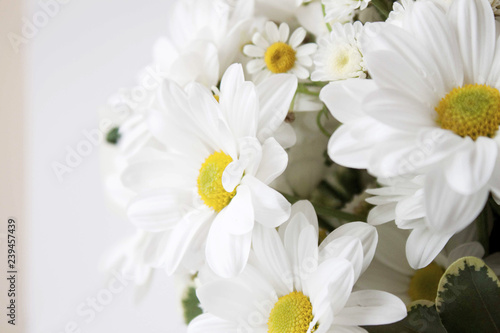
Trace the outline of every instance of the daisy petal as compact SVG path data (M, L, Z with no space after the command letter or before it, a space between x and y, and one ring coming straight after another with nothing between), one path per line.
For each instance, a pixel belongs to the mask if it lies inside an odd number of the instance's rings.
M274 22L268 21L265 26L265 30L268 40L273 43L276 42L278 42L280 38L280 36L277 25Z
M264 57L265 51L265 50L261 48L251 44L247 45L246 44L244 48L243 49L243 53L248 56L251 57Z
M274 228L267 228L261 225L257 224L254 229L253 234L253 249L258 260L260 268L268 273L266 275L278 294L285 295L293 291L294 288L293 283L292 272L287 254L283 245L282 241Z
M480 0L458 0L452 2L448 14L448 18L454 27L458 38L461 54L464 64L468 64L464 67L465 83L471 83L484 84L489 74L494 55L496 34L495 19L489 2Z
M247 263L250 251L252 231L245 234L237 235L229 233L225 228L226 221L215 219L208 234L206 246L206 261L210 268L218 275L225 278L228 278L236 276L242 272Z
M407 240L406 249L407 258L410 265L413 269L418 269L423 268L430 264L444 247L453 234L440 234L423 226L422 228L414 229Z
M254 226L254 212L252 204L250 191L248 187L244 185L238 186L236 194L227 206L218 213L213 224L220 223L223 229L234 235L241 235L246 234L252 230Z
M378 241L378 235L375 227L363 222L350 222L352 223L345 224L338 228L328 235L326 239L320 244L319 250L322 251L325 246L330 242L334 241L338 238L345 236L350 236L356 238L360 240L363 247L363 263L361 273L364 272L371 262L375 253Z
M395 214L395 210L397 206L397 203L390 203L386 204L379 205L371 209L368 215L367 222L375 226L395 220L396 216Z
M290 38L289 43L290 46L295 49L302 43L306 36L306 32L304 28L299 27L293 32Z
M317 48L318 48L317 44L313 43L310 43L302 45L301 46L297 48L296 55L298 57L309 56L316 52Z
M293 97L297 88L297 78L289 74L277 74L265 80L256 87L259 98L260 112L259 117L258 134L257 136L262 143L273 134L284 121L289 109Z
M279 27L279 41L284 43L288 40L289 34L289 28L288 24L285 23L281 23Z
M489 192L486 187L470 195L463 195L458 193L449 186L443 174L443 170L435 170L427 174L424 186L424 195L426 213L429 224L436 231L443 234L456 233L462 230L471 223L479 215L487 201Z
M494 140L484 137L478 137L476 141L469 140L468 145L462 149L456 152L451 163L447 167L445 173L449 186L454 190L464 195L469 195L475 193L485 186L490 179L497 161L498 147Z
M131 221L138 227L145 230L154 231L162 231L171 228L180 222L182 216L179 207L179 192L166 189L162 189L160 190L154 190L143 193L132 201L127 210L127 213Z
M233 323L219 318L211 314L206 313L198 316L191 321L187 329L187 333L232 333L237 330L237 326Z
M475 241L473 242L469 242L458 246L452 250L448 256L448 260L447 267L453 263L457 260L464 257L469 256L473 256L479 258L483 258L485 251L482 245L479 242Z
M246 65L247 70L251 75L260 71L266 67L265 61L263 59L259 58L260 59L254 59L248 62L247 67Z
M283 173L287 166L288 162L288 155L278 142L273 138L268 138L264 143L262 147L262 159L256 174L255 175L256 178L261 180L265 185L270 183Z
M260 34L262 33L256 32L252 37L252 43L256 45L256 46L265 50L266 49L270 46L269 42Z
M334 318L334 324L347 325L381 325L396 322L406 317L407 313L405 304L397 297L386 292L373 290L356 291L351 294L345 306Z

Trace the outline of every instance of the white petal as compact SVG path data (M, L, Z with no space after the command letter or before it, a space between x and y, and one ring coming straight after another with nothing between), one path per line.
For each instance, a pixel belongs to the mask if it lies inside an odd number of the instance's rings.
M297 63L296 63L294 67L290 70L291 73L295 75L300 79L307 79L309 76L309 71L304 67Z
M287 220L290 215L291 209L291 204L278 192L254 177L250 176L245 176L242 180L242 184L248 185L251 191L253 204L255 212L255 220L267 227L277 227Z
M290 38L289 43L290 46L295 49L301 44L306 36L306 32L304 28L299 27L293 32Z
M277 129L284 121L289 109L293 97L297 88L297 78L292 75L286 74L277 74L265 80L257 86L257 90L259 98L260 112L259 116L258 137L261 142L272 136Z
M237 188L237 193L226 207L219 212L215 218L214 223L220 223L222 228L226 230L229 233L236 235L241 235L246 234L252 230L254 226L254 212L249 187L242 185Z
M375 227L363 222L352 222L343 225L332 232L327 237L320 245L320 251L330 242L343 236L349 236L357 238L360 240L363 247L363 264L362 268L361 273L364 272L369 265L373 258L377 245L378 239L378 235Z
M354 275L351 264L347 260L339 258L332 258L319 265L316 273L304 282L308 289L315 316L320 316L324 314L324 311L332 311L334 314L344 307L350 295L354 282Z
M318 249L317 245L318 241L318 236L317 231L309 222L304 214L299 212L292 216L290 221L286 227L284 234L284 245L288 255L293 273L294 287L298 290L302 290L302 280L315 271L318 263Z
M466 195L472 194L480 190L490 179L497 161L498 147L494 140L484 137L480 137L474 142L469 142L468 146L456 152L454 157L450 164L446 169L445 174L450 187L461 194Z
M254 34L252 38L252 41L256 46L261 48L265 50L266 49L270 46L270 45L269 41L264 38L261 34L261 33L258 32Z
M318 47L317 44L313 43L310 43L302 45L301 46L297 48L296 55L297 57L308 56L314 54L317 50Z
M342 325L381 325L396 322L406 317L407 313L405 304L397 297L386 292L371 290L358 291L351 294L344 308L334 317L334 323Z
M254 59L249 61L246 68L247 68L248 73L252 74L256 73L260 71L266 67L266 64L264 60L260 58L258 59Z
M254 229L253 238L253 247L260 269L266 272L266 277L275 288L276 292L281 295L285 295L293 291L293 273L290 266L289 260L281 239L274 228L267 228L261 225L257 224Z
M363 266L363 249L360 239L350 236L342 236L332 241L329 241L326 245L322 247L319 257L320 263L331 258L342 258L347 260L351 263L353 267L354 277L354 282L360 277Z
M191 213L183 218L178 224L176 228L171 231L165 251L166 255L165 261L167 275L171 275L176 271L186 252L191 245L192 241L202 228L204 224L208 223L211 216L212 216L213 212L208 210L199 209Z
M281 23L279 27L279 41L282 42L286 43L287 39L288 41L289 33L289 28L288 24L284 23Z
M211 314L206 313L198 316L191 321L187 329L187 333L234 333L238 328L236 324L232 322L219 318Z
M343 123L354 121L360 117L364 116L362 102L364 98L377 88L373 80L346 79L348 80L330 83L321 90L320 94L320 98L326 105L333 116L338 120Z
M413 269L418 269L423 268L430 264L444 247L453 234L439 234L425 227L421 227L412 231L407 241L406 248L407 259L410 265Z
M243 49L243 53L248 56L251 57L264 57L265 51L265 50L257 46L250 44L249 45L245 45L245 46Z
M391 203L379 205L371 209L369 212L367 220L371 225L379 225L391 221L395 220L396 215L395 214L395 210L398 204L394 202L395 203Z
M232 234L227 230L225 228L226 222L215 219L208 234L206 246L206 257L207 263L212 270L218 275L225 278L233 277L241 273L245 267L247 263L250 251L252 231L240 235Z
M244 81L243 76L243 67L239 64L233 64L226 71L221 81L219 105L224 113L229 129L233 134L235 138L241 138L247 136L255 136L257 129L259 106L257 92L253 83Z
M458 0L452 2L448 14L448 18L456 30L459 42L459 46L464 64L465 83L474 83L481 84L485 83L489 73L493 58L495 46L495 21L491 6L487 1L479 0Z
M279 41L280 37L277 25L274 22L268 21L265 26L265 29L268 40L272 43L277 42Z
M179 192L166 189L161 189L159 190L149 191L140 195L132 201L127 210L127 214L131 221L138 227L145 230L154 231L160 231L169 229L181 222L181 218L182 218L179 200L178 201Z
M259 310L253 306L256 299L250 289L237 283L234 281L222 279L205 284L198 288L197 295L205 311L220 318L233 323L244 322L248 322L252 313Z
M440 233L456 233L462 230L471 223L479 215L487 201L489 192L487 188L483 188L477 192L470 195L462 195L450 188L447 182L442 174L443 170L435 170L427 174L424 187L425 208L429 224L432 228Z
M450 265L459 259L468 256L473 256L478 258L482 258L485 253L483 246L478 242L467 242L469 243L462 244L457 247L451 251L448 257L448 265Z
M264 143L262 147L262 159L256 174L255 173L255 177L261 180L265 184L269 184L279 176L283 173L287 166L288 162L288 155L285 151L274 138L268 138Z

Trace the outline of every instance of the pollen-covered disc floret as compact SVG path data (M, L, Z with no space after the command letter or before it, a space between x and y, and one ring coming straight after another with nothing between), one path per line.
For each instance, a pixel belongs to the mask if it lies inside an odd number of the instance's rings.
M444 269L434 262L433 262L424 268L417 270L415 274L411 279L409 287L408 293L412 301L421 300L425 300L434 301L437 293L439 282L441 278L444 273Z
M285 73L292 69L295 63L296 58L295 54L296 54L295 50L287 44L282 42L276 42L267 48L264 59L267 67L271 72L276 73Z
M310 300L301 292L294 291L284 296L280 297L271 311L268 322L268 333L306 333L313 318L312 307Z
M481 136L492 138L495 137L500 125L500 91L487 85L479 85L467 85L454 89L443 98L435 109L438 115L437 122L442 128L450 130L463 137L469 136L474 140Z
M227 165L234 160L228 155L222 152L215 152L207 158L201 167L198 179L198 193L205 204L218 212L227 206L236 193L236 189L231 192L227 192L222 185L222 175Z

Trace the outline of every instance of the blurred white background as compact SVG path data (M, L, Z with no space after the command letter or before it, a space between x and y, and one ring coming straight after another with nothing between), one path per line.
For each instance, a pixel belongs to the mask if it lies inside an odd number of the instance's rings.
M98 109L107 102L108 97L122 87L134 87L137 72L150 62L153 42L166 31L168 12L174 0L59 0L59 10L21 48L20 52L27 57L26 81L27 85L28 154L28 213L30 224L25 242L29 242L28 280L28 333L51 333L74 332L90 333L119 332L183 332L182 318L173 287L173 282L162 273L157 274L153 282L153 292L138 304L134 304L134 287L130 284L88 322L89 316L77 315L77 308L108 286L106 276L98 267L102 255L124 237L133 233L134 228L106 207L99 164L99 147L94 146L92 151L71 174L65 174L61 183L52 169L52 162L66 163L67 146L75 149L77 144L85 139L83 132L98 129ZM46 0L28 0L24 19L33 22Z

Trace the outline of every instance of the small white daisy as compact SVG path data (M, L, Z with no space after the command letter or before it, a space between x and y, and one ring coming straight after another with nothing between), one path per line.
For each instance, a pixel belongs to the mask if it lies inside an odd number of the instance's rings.
M243 50L245 55L256 58L248 62L247 67L247 71L255 76L253 78L255 82L259 82L268 77L274 74L283 73L291 73L295 75L300 79L307 79L309 75L308 67L312 66L312 60L311 56L317 49L317 44L311 43L301 45L306 36L306 30L301 27L297 28L292 34L289 40L289 27L286 23L282 23L279 27L273 22L267 22L263 33L258 32L254 34L252 40L253 44L246 45Z
M318 44L319 46L318 51L314 57L315 70L311 75L311 80L316 81L332 81L341 80L349 78L366 78L366 70L360 46L358 41L363 31L363 25L358 20L353 24L349 23L343 24L337 23L332 26L332 30L330 34L319 39Z
M308 201L301 201L293 205L291 219L277 230L255 227L252 260L240 276L230 279L216 279L202 283L197 292L202 308L207 312L191 322L187 333L209 332L290 333L333 332L366 332L360 325L379 325L398 321L406 316L406 309L403 302L394 295L382 291L370 290L363 290L352 292L353 285L369 265L373 257L377 242L377 234L375 228L363 222L348 223L336 229L318 246L318 223L314 209Z
M371 0L322 0L322 3L325 7L325 22L332 23L340 22L341 23L346 23L351 21L354 15L355 10L363 10L367 7Z

